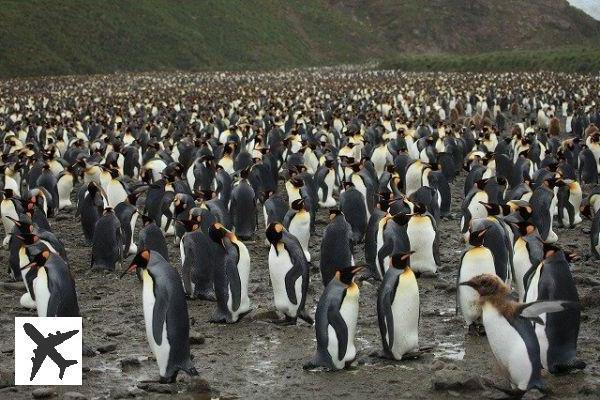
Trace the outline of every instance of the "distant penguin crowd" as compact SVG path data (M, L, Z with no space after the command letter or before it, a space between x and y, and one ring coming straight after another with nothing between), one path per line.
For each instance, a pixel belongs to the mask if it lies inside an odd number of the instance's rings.
M507 74L417 74L388 71L319 69L273 73L145 74L3 82L0 94L0 132L2 143L0 175L3 245L9 256L5 277L24 281L25 291L15 302L43 317L80 316L76 285L79 277L69 269L69 254L51 222L57 215L73 210L89 252L89 269L124 275L135 273L141 283L143 320L149 347L155 357L160 382L174 382L180 370L192 376L202 372L202 360L192 360L189 345L189 298L215 303L211 323L235 324L255 309L249 284L255 269L268 268L277 325L311 324L317 348L299 368L341 370L357 363L356 335L362 281L377 285L376 315L369 328L381 333L381 358L398 361L426 352L419 342L420 300L419 279L435 275L444 262L440 255L441 219L460 225L462 254L452 265L456 275L456 309L469 335L485 335L496 361L508 377L507 392L546 391L541 370L554 374L584 369L587 364L576 356L581 310L571 263L581 257L600 259L600 110L599 81L593 77L553 73ZM589 249L564 250L555 228L577 229L585 217L592 220ZM255 265L246 245L254 241L268 253L268 265ZM464 175L460 208L452 207L451 187ZM321 294L315 310L306 300L311 289ZM169 242L179 247L179 257L169 257ZM320 280L310 282L312 268L320 270ZM325 226L321 237L314 237L317 224ZM310 249L317 239L319 254Z

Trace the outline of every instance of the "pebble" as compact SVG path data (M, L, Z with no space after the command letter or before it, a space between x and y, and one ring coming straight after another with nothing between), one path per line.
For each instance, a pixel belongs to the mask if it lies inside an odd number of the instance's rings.
M50 398L54 397L57 394L54 388L39 388L34 390L33 389L32 396L35 399L43 399Z
M72 391L70 392L68 392L64 393L63 398L63 400L86 400L87 398L86 396L81 393Z
M123 333L122 331L114 330L110 330L105 332L108 337L114 337L122 335Z
M97 350L102 354L114 351L116 348L116 344L112 343L109 343L98 347Z
M190 345L201 345L205 343L205 339L203 336L196 334L191 334L189 338Z
M173 394L177 393L177 389L175 385L171 385L156 383L144 383L146 382L137 384L138 388L143 390L147 392L167 394Z
M139 367L141 364L140 360L136 357L127 357L120 360L120 364L122 369L123 369L134 367Z
M438 391L456 391L460 392L469 391L476 391L483 390L484 386L479 378L462 371L456 370L451 371L446 369L443 369L435 373L431 381L433 390Z

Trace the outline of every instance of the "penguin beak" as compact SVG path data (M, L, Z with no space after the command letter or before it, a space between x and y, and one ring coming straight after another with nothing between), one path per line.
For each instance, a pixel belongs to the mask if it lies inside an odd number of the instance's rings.
M133 263L120 275L119 279L123 278L125 275L134 271L137 269L137 264Z
M34 262L30 262L30 263L20 268L21 271L25 270L29 268L37 267L37 264Z

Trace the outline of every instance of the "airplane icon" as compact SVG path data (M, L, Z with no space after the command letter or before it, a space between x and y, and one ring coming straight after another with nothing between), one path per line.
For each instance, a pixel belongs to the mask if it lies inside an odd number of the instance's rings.
M30 379L31 382L36 375L47 356L60 368L59 378L62 380L65 371L67 367L79 363L75 360L65 360L63 356L55 349L55 347L77 334L80 330L74 330L63 333L57 331L56 334L49 334L48 337L44 337L31 323L25 323L23 326L25 333L39 346L34 351L34 357L31 358L33 364Z

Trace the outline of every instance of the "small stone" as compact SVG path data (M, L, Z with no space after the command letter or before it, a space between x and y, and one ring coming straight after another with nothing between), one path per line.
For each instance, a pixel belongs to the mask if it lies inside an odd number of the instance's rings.
M66 400L86 400L87 398L86 396L78 392L66 392L65 394L64 392L63 399Z
M114 337L122 335L123 333L122 331L114 330L109 330L105 332L108 337Z
M188 387L188 392L198 394L207 393L207 394L211 392L211 388L210 385L207 380L204 379L196 376L192 377Z
M172 394L177 393L177 389L175 385L162 384L158 383L148 383L144 382L137 385L138 388L143 390L147 392L167 394Z
M546 397L546 394L541 392L537 389L532 389L523 395L522 399L525 400L539 400Z
M201 345L205 343L205 339L203 336L196 334L191 334L189 338L190 345Z
M112 390L111 389L110 396L111 398L116 399L122 399L129 398L133 397L130 393L126 388L116 388Z
M14 386L14 374L12 371L4 370L0 370L0 389Z
M480 379L465 372L455 370L451 371L444 368L443 370L437 371L432 379L432 386L434 391L456 391L460 392L469 391L476 391L483 390L484 387Z
M142 364L141 363L139 359L135 357L128 357L120 360L120 364L122 369L124 369L138 367Z
M440 360L435 360L431 363L430 368L433 371L439 371L445 368L447 364Z
M116 348L116 344L112 343L109 343L98 347L97 350L102 354L114 351Z
M34 399L43 399L50 398L56 396L56 391L52 388L39 388L34 390L33 389L32 395Z
M589 383L582 386L579 390L579 394L581 394L587 396L591 396L593 395L600 396L600 385L593 384Z

